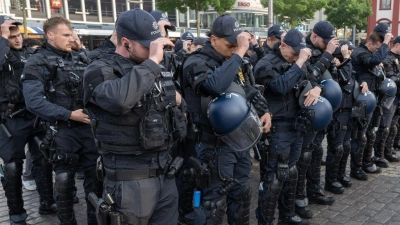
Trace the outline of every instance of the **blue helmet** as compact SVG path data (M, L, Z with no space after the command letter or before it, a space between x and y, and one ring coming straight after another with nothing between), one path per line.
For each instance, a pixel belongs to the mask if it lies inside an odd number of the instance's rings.
M257 115L254 110L247 102L246 98L242 95L235 92L227 92L214 99L209 103L207 111L207 116L215 134L221 138L224 142L233 148L238 151L249 149L257 142L261 136L261 123Z
M333 111L336 111L340 107L342 100L342 92L341 88L337 82L332 79L325 79L327 80L322 80L320 84L324 86L324 92L322 96L328 100L332 107Z
M377 100L375 95L373 92L369 91L368 92L364 94L360 92L356 100L359 103L365 103L365 114L367 115L371 114L374 110L377 104Z
M311 130L315 132L323 130L330 122L332 118L333 112L332 107L328 100L323 97L319 97L317 104L308 106L302 105L302 106L295 121L295 129L303 131L309 131Z
M378 90L381 95L385 95L389 97L394 97L396 95L397 91L397 86L395 82L391 79L389 78L385 78L385 79L380 86Z

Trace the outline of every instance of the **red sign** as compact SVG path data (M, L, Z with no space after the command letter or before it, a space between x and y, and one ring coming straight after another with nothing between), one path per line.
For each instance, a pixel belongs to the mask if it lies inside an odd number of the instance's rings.
M238 6L247 7L251 6L250 5L250 2L238 2Z
M56 9L62 8L62 0L51 0L51 4L52 8L58 8Z

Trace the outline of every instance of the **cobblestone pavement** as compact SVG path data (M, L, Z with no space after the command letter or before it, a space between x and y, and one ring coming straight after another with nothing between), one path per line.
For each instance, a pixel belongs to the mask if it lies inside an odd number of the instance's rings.
M309 222L314 225L332 225L336 224L357 225L365 224L366 225L377 225L381 224L390 225L400 225L400 163L391 163L389 168L383 170L382 174L369 174L369 181L360 181L352 179L353 183L352 188L346 188L344 194L337 195L326 192L327 194L335 197L336 201L332 206L316 205L311 205L311 208L314 213L314 217ZM27 223L33 225L54 225L59 223L56 215L44 216L38 214L39 200L38 195L36 191L28 191L24 189L23 194L28 217ZM251 207L251 225L257 225L254 212L257 205L259 175L258 163L254 161L251 173L251 183L253 191L253 195ZM83 180L77 180L79 203L75 205L75 210L78 223L80 225L86 224L86 204L84 199L83 184ZM3 190L1 187L0 194L2 201L0 201L0 225L9 224L8 217L8 210ZM323 166L321 174L325 175L325 169ZM320 179L324 184L324 178Z

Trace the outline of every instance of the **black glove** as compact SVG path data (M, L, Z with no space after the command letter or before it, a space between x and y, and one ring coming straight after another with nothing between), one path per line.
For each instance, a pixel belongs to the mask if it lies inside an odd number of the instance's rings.
M260 117L264 115L264 114L269 112L268 106L267 104L267 100L258 92L252 97L251 102L253 105L257 113Z
M289 156L288 155L282 156L284 155L281 155L279 156L278 157L277 174L277 178L279 181L284 182L289 179L289 169L288 160Z
M20 97L21 99L22 94L20 89L9 85L6 85L6 89L7 97L10 103L15 104L19 102L20 102Z

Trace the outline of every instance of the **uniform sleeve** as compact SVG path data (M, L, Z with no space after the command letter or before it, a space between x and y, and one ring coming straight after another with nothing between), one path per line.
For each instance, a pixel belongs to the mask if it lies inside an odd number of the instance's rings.
M387 57L388 51L388 45L384 43L383 43L378 50L378 51L372 54L368 54L371 52L366 52L362 54L359 55L359 62L362 62L362 64L368 66L368 68L373 68L381 63Z
M112 68L98 61L94 61L86 70L84 76L84 99L85 103L90 102L100 107L109 112L119 115L129 112L141 98L144 94L148 93L155 81L155 78L159 75L161 71L159 66L151 60L146 60L141 64L133 67L130 73L127 74L120 78L115 75ZM93 92L89 93L86 91L92 88Z
M8 52L9 51L8 40L2 37L0 37L0 66L1 64L0 69L1 72L2 68L1 66L6 62L6 55Z
M302 77L305 77L305 71L300 68L297 64L294 64L291 68L284 73L285 74L279 75L276 71L275 74L279 76L277 77L269 83L269 88L272 92L277 93L284 95L285 95L291 91L299 82Z
M231 84L235 78L239 70L242 60L241 56L234 54L230 59L226 61L219 67L214 70L209 69L206 74L208 75L206 79L199 90L207 95L212 95L217 96L223 93Z
M23 92L25 99L25 103L28 110L29 111L43 119L52 122L59 120L67 121L70 117L72 112L69 110L56 104L52 103L46 98L45 91L45 87L43 81L47 79L43 78L50 73L46 66L38 64L37 60L33 54L28 60L25 65L21 79L23 83Z

